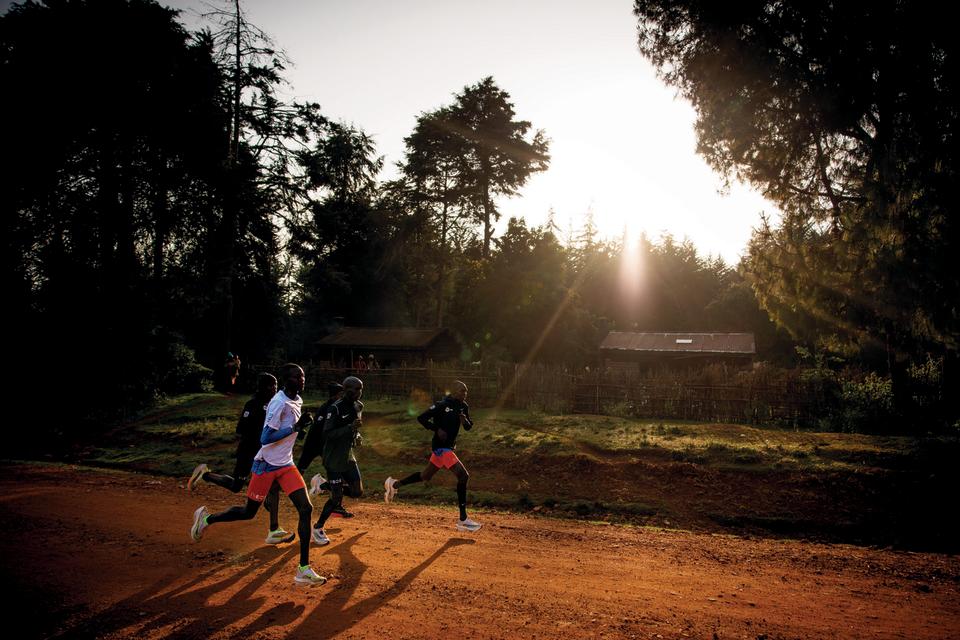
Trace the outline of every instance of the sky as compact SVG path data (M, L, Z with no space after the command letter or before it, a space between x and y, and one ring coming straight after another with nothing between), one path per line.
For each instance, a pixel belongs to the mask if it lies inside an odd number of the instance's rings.
M724 181L695 153L694 110L658 79L652 66L639 54L631 0L484 0L246 0L247 18L269 34L295 63L286 76L291 85L288 97L318 102L327 117L352 123L373 136L387 164L381 178L392 178L403 155L403 138L412 132L418 115L452 103L456 93L490 75L511 96L518 119L530 121L551 139L551 162L548 171L534 175L516 197L498 201L503 229L509 216L523 217L529 225L543 224L552 207L562 240L570 230L580 230L590 210L602 236L611 238L643 232L655 239L668 232L678 239L689 238L703 255L719 255L736 264L762 212L776 217L777 208L747 186L735 183L724 191ZM204 0L160 0L162 4L183 10L182 21L191 29L201 23Z

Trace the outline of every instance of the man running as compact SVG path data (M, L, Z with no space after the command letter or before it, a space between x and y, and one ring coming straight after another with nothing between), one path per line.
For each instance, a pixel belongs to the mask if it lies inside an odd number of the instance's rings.
M312 532L312 540L319 545L326 545L330 542L324 530L325 522L338 508L342 508L342 499L344 494L356 499L363 495L362 480L352 448L360 441L359 431L362 425L362 414L363 406L360 400L364 384L358 377L350 376L343 381L343 395L331 405L324 419L324 436L323 463L330 479L320 487L330 491L330 496L324 506Z
M236 431L240 436L235 456L236 460L235 467L232 475L220 474L211 472L207 464L200 464L194 470L187 484L188 491L192 491L200 480L218 485L234 493L238 493L245 485L250 474L254 458L261 448L260 438L265 421L267 405L277 392L277 379L269 373L261 373L258 377L257 393L246 403L237 424ZM280 528L278 520L279 492L271 491L264 503L268 511L270 524L265 543L270 544L278 544L292 541L296 535Z
M331 381L328 385L328 399L318 410L317 417L307 434L297 465L302 476L315 458L322 455L325 440L324 429L324 421L330 407L340 396L343 390L343 385ZM329 485L323 475L317 474L311 478L309 492L311 496L318 495L325 490L329 490ZM345 510L341 504L331 515L338 517L352 518L353 514Z
M293 461L292 451L299 429L307 427L311 419L309 413L302 414L302 399L299 394L304 390L305 376L302 368L295 364L285 364L280 371L285 384L284 388L276 394L267 406L265 423L261 433L262 447L255 457L245 506L237 506L211 516L205 506L199 507L194 514L191 537L194 541L199 541L207 527L215 523L252 519L269 492L273 483L277 482L293 503L298 513L298 532L300 540L300 555L298 568L294 579L297 584L322 584L327 580L315 572L309 565L309 551L312 509L304 481Z
M457 479L457 491L459 510L459 520L455 528L461 531L476 532L482 525L467 517L466 508L466 493L469 474L454 451L456 441L461 425L468 431L472 428L473 424L469 416L469 408L466 403L467 387L462 381L455 381L453 391L448 393L442 400L432 405L418 417L418 421L427 429L434 432L431 444L432 453L426 469L399 480L388 477L384 484L385 491L384 498L387 503L392 501L400 487L422 481L429 481L441 467L452 470Z

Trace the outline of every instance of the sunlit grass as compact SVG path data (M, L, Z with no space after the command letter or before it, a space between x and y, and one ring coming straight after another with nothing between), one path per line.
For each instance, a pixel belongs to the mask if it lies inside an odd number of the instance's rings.
M824 433L741 425L629 419L615 416L569 415L559 416L521 410L474 410L475 429L461 432L457 449L466 462L482 459L486 465L508 472L513 466L534 459L558 461L584 456L600 460L609 455L621 461L646 460L658 463L690 463L716 469L765 473L782 471L881 472L919 466L928 457L958 450L955 442L943 444L906 437L883 437L855 434ZM112 429L109 436L87 451L84 462L107 467L124 468L184 477L201 461L224 472L233 470L237 417L247 397L216 394L194 394L171 399L127 424ZM402 401L365 400L364 446L357 453L368 490L379 492L383 477L399 477L425 468L431 435L415 418L425 407ZM533 493L521 483L484 496L481 491L471 500L491 506L531 510L541 508L584 516L600 510L567 497ZM414 501L453 501L452 484L444 471L434 483L407 487L403 493ZM641 514L663 509L661 505L631 505L621 500L614 511ZM320 394L305 397L305 408L314 411L325 398ZM319 458L304 475L323 472Z

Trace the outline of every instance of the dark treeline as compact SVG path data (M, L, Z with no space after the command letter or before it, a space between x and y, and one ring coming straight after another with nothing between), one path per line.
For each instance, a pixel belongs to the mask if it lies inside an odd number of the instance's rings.
M642 49L698 108L701 150L718 169L756 183L785 210L781 226L765 225L756 233L744 262L732 267L672 238L604 241L590 224L564 234L551 219L539 228L513 218L496 237L497 204L550 165L549 138L515 112L508 93L489 76L453 92L449 103L419 115L394 180L380 180L383 163L370 136L357 127L325 118L319 105L282 100L284 54L232 4L208 16L210 28L190 34L173 11L146 0L53 0L15 5L0 19L0 79L8 94L0 107L6 142L1 162L7 293L12 303L13 365L29 385L43 379L77 419L137 408L160 394L203 388L230 350L249 362L311 358L311 344L336 325L449 327L464 345L462 359L536 360L579 367L595 363L597 345L608 330L753 331L762 358L784 365L796 364L795 345L821 374L841 359L886 380L913 380L920 366L942 396L943 376L956 361L956 276L946 266L957 228L947 213L954 200L953 157L935 134L951 137L957 111L932 80L921 99L941 120L919 118L914 104L893 90L894 115L858 94L824 112L827 90L807 79L764 87L762 79L785 64L763 48L770 38L792 42L791 23L753 43L739 22L774 19L758 3L755 14L715 16L707 9L637 2ZM854 72L842 58L817 64L838 64L830 88ZM804 116L788 126L773 119L789 108ZM871 90L869 73L850 92ZM721 65L725 54L740 64Z

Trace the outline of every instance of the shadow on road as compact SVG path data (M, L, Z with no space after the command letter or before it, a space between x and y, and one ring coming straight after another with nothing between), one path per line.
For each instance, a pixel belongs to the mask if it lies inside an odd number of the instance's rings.
M331 549L328 554L338 556L340 560L340 571L345 577L304 620L291 633L291 637L331 637L347 630L403 593L420 574L450 549L460 546L475 544L475 540L463 538L451 538L429 556L403 574L391 587L349 606L345 606L359 585L367 567L357 559L352 550L353 545L365 534L360 533Z
M60 632L53 638L100 637L123 630L134 636L146 636L153 633L176 639L207 637L254 613L264 605L265 598L255 594L276 572L298 553L298 548L294 545L282 550L273 547L261 548L240 557L227 568L222 565L206 570L182 585L170 588L181 576L174 575L161 580ZM294 606L290 603L284 603L266 611L244 628L247 637L270 626L288 624L303 615L303 605ZM210 605L207 600L240 584L240 589L221 605Z

